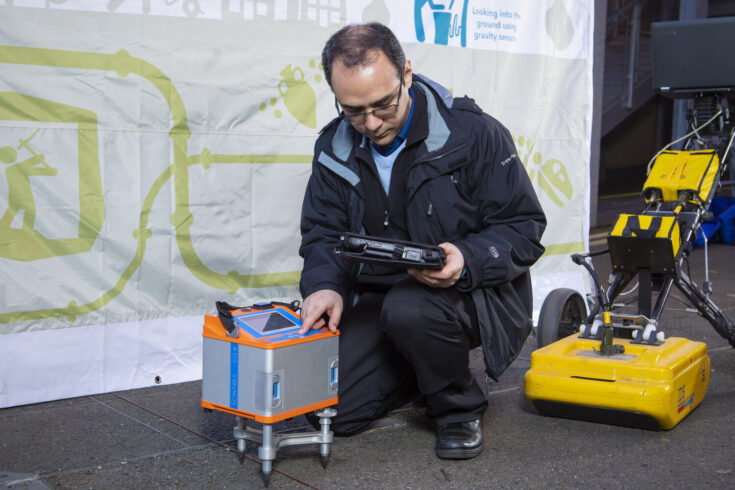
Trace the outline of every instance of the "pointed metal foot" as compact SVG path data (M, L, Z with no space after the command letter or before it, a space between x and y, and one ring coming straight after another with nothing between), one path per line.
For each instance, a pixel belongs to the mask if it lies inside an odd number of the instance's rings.
M240 464L242 465L244 464L245 456L245 452L243 451L244 452L239 452L237 453Z
M326 469L327 466L330 458L330 455L328 454L326 455L321 455L321 464L324 469Z
M264 487L267 488L269 487L270 482L272 475L272 473L268 472L270 473L263 473L262 475Z

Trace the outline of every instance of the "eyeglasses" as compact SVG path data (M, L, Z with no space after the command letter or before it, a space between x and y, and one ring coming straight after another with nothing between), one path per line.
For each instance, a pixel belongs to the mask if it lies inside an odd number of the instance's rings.
M365 123L368 115L372 115L378 118L383 119L390 117L396 114L399 106L404 81L401 76L398 91L396 103L386 105L367 112L346 112L340 109L339 103L335 96L335 106L340 116L348 119L353 124L360 125Z

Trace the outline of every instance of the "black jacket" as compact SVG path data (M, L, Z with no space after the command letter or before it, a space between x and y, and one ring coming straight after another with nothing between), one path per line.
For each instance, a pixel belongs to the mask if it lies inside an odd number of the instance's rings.
M453 98L447 89L414 74L413 83L417 97L425 97L425 102L415 108L425 113L414 116L405 151L411 149L416 158L407 166L405 178L405 222L410 240L432 244L451 242L462 251L469 276L453 287L472 295L476 307L487 371L490 376L497 378L516 356L532 326L532 293L529 268L545 252L540 240L546 225L545 217L526 172L517 154L509 132L495 119L484 113L468 98ZM340 234L345 231L362 232L366 198L361 176L373 158L363 137L353 129L349 122L338 118L324 128L315 145L313 167L304 198L301 223L302 241L300 253L304 260L300 286L303 298L320 289L332 289L342 294L346 302L351 298L359 268L337 257L333 251Z

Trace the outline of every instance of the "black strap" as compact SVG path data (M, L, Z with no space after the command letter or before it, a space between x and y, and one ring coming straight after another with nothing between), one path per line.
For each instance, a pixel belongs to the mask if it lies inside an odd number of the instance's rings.
M652 218L650 225L648 229L642 229L640 223L639 216L635 215L633 216L629 216L622 234L624 236L630 236L634 235L641 238L646 239L654 238L661 226L662 218L657 216Z
M238 309L238 307L235 307L225 302L220 301L216 301L215 304L218 314L218 316L222 324L225 328L230 334L236 329L231 312L233 310Z

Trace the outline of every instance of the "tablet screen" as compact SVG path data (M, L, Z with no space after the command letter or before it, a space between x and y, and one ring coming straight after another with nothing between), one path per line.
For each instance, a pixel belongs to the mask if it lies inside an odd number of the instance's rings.
M255 314L242 317L239 317L239 320L251 327L254 330L260 333L271 333L290 328L297 327L296 323L282 315L278 310L271 310L260 314Z

